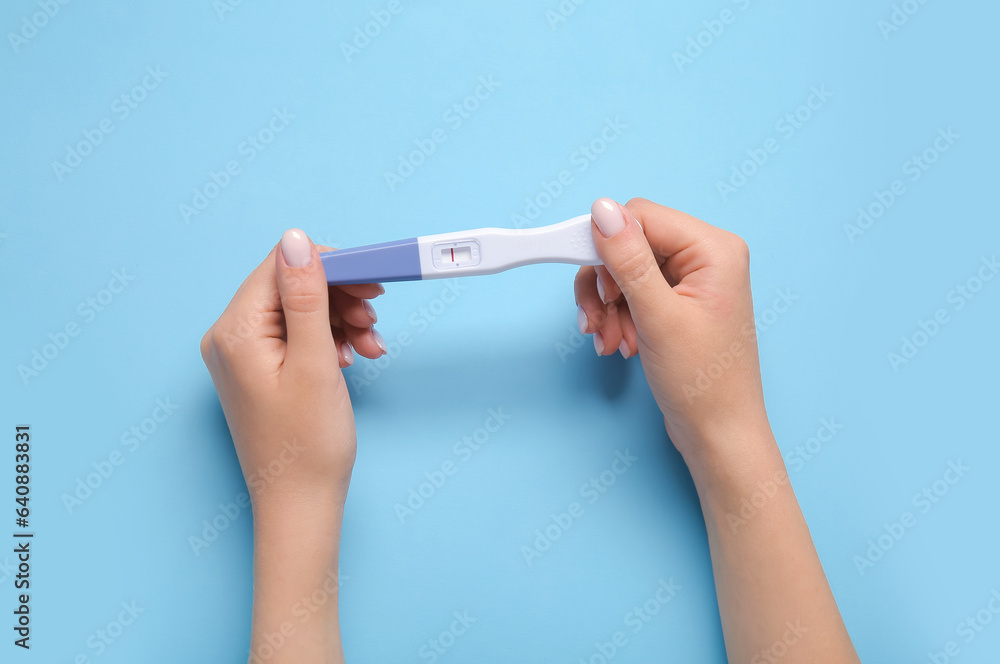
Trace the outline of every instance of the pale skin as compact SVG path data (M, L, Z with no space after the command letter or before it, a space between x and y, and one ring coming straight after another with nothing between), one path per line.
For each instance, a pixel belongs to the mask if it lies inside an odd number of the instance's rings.
M854 663L858 661L789 481L766 414L754 328L747 245L738 237L683 213L637 198L624 205L602 198L593 207L593 235L604 266L581 268L574 283L582 330L593 335L600 356L618 352L641 362L669 435L691 472L705 518L729 662L767 661L766 653L780 654L782 663ZM384 354L384 343L372 327L376 316L367 301L384 291L376 284L327 289L317 249L300 231L291 231L242 285L228 307L202 340L202 353L217 389L250 490L254 519L254 591L250 662L344 662L338 622L336 583L342 515L356 450L353 413L341 368L350 363L350 348L371 359ZM750 518L739 517L742 499L767 498ZM695 378L719 360L726 366L708 384ZM260 471L277 459L282 469L261 481Z

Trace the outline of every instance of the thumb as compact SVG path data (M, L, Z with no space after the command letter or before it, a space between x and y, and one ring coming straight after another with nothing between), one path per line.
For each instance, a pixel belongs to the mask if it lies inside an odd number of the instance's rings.
M289 229L283 234L276 256L276 278L287 334L286 362L338 366L337 351L330 325L329 302L329 292L324 269L317 250L304 232L298 229Z
M593 236L597 251L604 265L621 290L638 322L662 309L669 298L676 297L663 275L639 222L627 208L608 198L600 198L592 204Z

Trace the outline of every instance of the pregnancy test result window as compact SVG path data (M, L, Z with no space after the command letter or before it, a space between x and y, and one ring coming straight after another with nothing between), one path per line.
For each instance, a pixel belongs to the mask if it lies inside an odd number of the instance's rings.
M437 244L432 251L434 266L439 269L444 269L473 266L480 263L480 254L479 243L474 240L460 241Z

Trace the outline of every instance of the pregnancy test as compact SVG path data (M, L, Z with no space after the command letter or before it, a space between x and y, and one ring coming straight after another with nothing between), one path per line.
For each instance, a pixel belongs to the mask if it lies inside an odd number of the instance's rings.
M493 274L529 264L550 263L564 263L578 265L597 265L602 263L595 249L591 228L591 214L585 214L553 225L527 229L488 228L424 236L321 253L328 283L344 285L377 282L407 281Z

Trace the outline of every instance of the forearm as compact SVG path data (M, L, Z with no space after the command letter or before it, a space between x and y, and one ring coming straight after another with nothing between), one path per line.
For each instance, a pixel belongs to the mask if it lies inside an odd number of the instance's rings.
M254 585L250 664L326 664L344 661L339 629L338 586L339 545L343 510L336 500L325 501L285 499L254 507Z
M740 458L715 458L694 464L692 470L705 518L728 657L730 662L750 663L765 662L780 658L783 664L798 662L854 663L859 661L836 605L774 439L769 430L756 434L740 446Z

